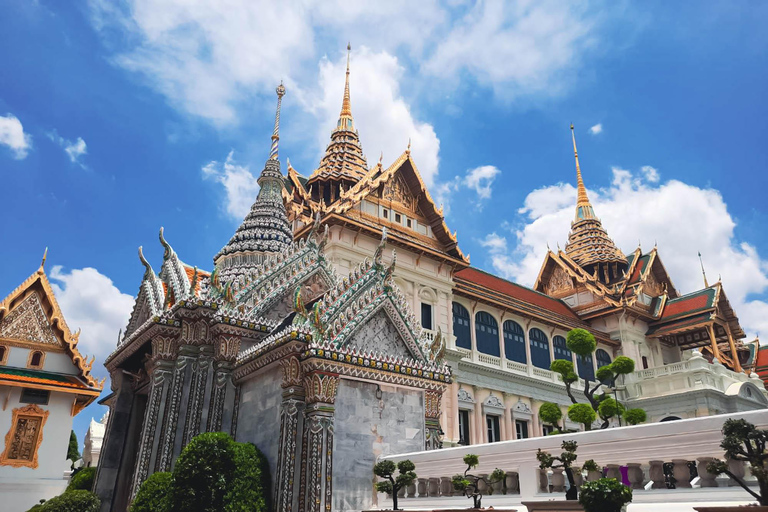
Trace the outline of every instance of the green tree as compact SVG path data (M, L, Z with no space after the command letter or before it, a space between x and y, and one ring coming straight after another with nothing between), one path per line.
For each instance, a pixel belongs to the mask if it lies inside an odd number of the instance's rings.
M575 482L572 467L573 462L577 459L576 451L577 449L577 441L563 441L561 447L563 451L560 456L553 456L549 453L538 449L537 455L537 459L540 463L540 469L554 468L553 469L563 468L568 479L569 484L569 488L566 494L566 500L576 500L578 491Z
M473 507L477 509L481 508L482 493L478 491L478 482L483 481L490 490L492 485L501 481L505 478L506 474L503 470L497 468L486 478L470 474L469 471L477 467L479 463L479 456L472 454L466 454L463 458L463 462L468 465L463 474L457 474L452 477L452 485L455 490L460 491L468 497L473 499Z
M768 430L757 429L754 425L743 419L729 419L724 422L722 432L724 436L720 446L725 450L725 454L728 459L750 463L752 475L757 478L759 489L759 494L754 491L739 477L730 472L727 462L720 460L712 461L707 467L707 471L714 474L725 474L733 479L763 506L768 506L768 452L766 448L768 441Z
M624 412L623 417L625 421L628 425L636 425L645 422L647 419L647 414L643 409L635 408L633 409L629 409Z
M82 490L92 491L96 473L96 467L86 467L74 473L65 491Z
M142 483L137 494L130 507L130 512L172 512L170 498L170 488L172 481L172 474L169 472L156 472L151 475Z
M590 482L585 482L582 486L579 502L583 507L585 512L620 512L624 505L632 501L632 489L613 478L602 478L598 480Z
M81 458L79 450L79 446L76 434L72 429L70 436L67 454L66 459L72 461L72 467L74 467L74 463Z
M543 423L548 424L560 429L560 422L563 416L562 411L558 405L550 402L546 402L540 406L538 414Z
M71 490L44 502L39 510L42 512L98 512L100 507L100 499L93 493L86 490Z
M586 431L592 430L592 424L596 419L597 416L595 411L589 404L581 403L577 403L570 406L568 410L568 417L573 421L584 425Z
M412 461L408 460L399 461L397 465L392 461L384 460L377 463L374 467L374 474L386 480L377 483L376 487L379 492L384 492L388 493L392 496L393 504L393 510L400 510L398 507L398 492L402 489L412 484L416 479L415 466ZM395 475L396 468L400 473Z

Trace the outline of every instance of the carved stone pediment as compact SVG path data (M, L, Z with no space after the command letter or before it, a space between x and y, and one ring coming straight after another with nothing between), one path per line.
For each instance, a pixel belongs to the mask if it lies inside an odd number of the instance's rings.
M54 332L40 301L38 293L31 293L0 322L0 338L43 344L58 347L63 346Z
M573 280L566 270L558 265L553 272L546 286L545 290L548 295L554 295L569 291L573 289Z

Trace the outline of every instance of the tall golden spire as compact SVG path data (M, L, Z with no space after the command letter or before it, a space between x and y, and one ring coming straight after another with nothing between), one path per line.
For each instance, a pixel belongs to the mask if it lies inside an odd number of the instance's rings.
M580 168L573 124L570 125L571 130L574 152L577 175L577 204L575 222L582 220L595 218L593 208L588 198L586 189L583 180Z
M352 44L348 43L347 48L348 52L347 57L346 73L345 86L342 107L340 115L342 117L347 116L352 117L351 109L350 94L349 86L350 66L350 61L351 45Z

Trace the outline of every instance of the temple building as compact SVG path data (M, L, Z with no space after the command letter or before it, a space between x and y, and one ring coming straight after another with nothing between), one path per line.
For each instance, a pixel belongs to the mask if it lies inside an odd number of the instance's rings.
M0 303L0 432L5 436L0 455L0 489L5 510L26 510L40 501L61 494L67 483L63 476L72 462L66 459L74 416L98 397L103 387L104 380L98 381L90 374L94 359L88 360L77 348L80 333L70 331L58 305L44 269L45 256L40 267Z
M615 389L625 403L647 409L650 422L767 407L768 395L753 370L756 348L742 342L745 336L719 282L689 295L680 295L670 281L656 249L625 255L612 241L589 201L576 155L578 193L575 219L564 251L549 251L533 289L473 268L423 182L408 146L390 165L368 165L353 118L348 61L340 115L318 168L303 174L289 164L284 177L278 157L280 106L285 89L280 86L270 155L258 180L260 191L250 211L207 271L183 262L160 231L164 262L157 273L138 249L145 270L127 330L105 364L112 377L109 415L95 487L105 511L124 511L142 483L152 472L170 470L183 447L199 432L228 431L238 441L254 442L265 454L271 466L275 508L280 512L364 510L377 505L371 469L379 456L452 446L540 436L551 427L538 422L538 409L545 400L568 406L563 385L549 369L553 359L572 359L580 376L593 380L597 369L623 354L635 360L638 369ZM566 334L575 327L592 331L599 345L593 357L575 358L566 345Z

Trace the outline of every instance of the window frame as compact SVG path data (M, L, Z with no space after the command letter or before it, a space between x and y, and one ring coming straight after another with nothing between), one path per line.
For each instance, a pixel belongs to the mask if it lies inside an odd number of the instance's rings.
M479 310L475 315L475 334L477 350L478 352L496 357L501 357L501 352L498 322L492 314L483 310ZM495 347L495 351L490 350Z
M459 409L459 419L458 424L459 434L459 438L458 445L470 445L470 437L471 433L470 422L470 411L466 409Z
M421 301L421 327L430 330L434 330L434 307L432 303ZM428 308L429 314L429 326L425 325L425 317L424 313L425 311L425 307Z
M502 336L505 349L505 359L523 364L527 364L526 342L525 331L523 327L517 322L513 320L505 320L502 326ZM514 328L507 329L508 323L511 326L516 326L519 331ZM518 358L514 357L517 354ZM514 339L518 337L521 339Z
M549 370L551 366L551 357L549 349L550 340L544 331L536 327L531 327L528 333L532 365L542 369ZM537 336L533 336L534 332L541 333L541 339ZM545 349L546 351L546 364L544 361ZM544 346L539 346L540 344Z
M526 439L530 438L530 432L528 427L529 421L519 419L515 419L515 431L516 439Z
M38 457L39 449L43 439L43 431L50 411L45 410L34 404L30 404L20 408L14 408L12 412L11 426L5 438L5 447L0 457L0 466L23 467L29 467L35 470L38 466ZM25 459L11 458L11 453L14 445L12 441L16 436L21 420L26 420L32 419L40 421L36 434L36 438L33 442L33 455L31 459Z
M486 421L486 428L488 443L499 442L501 441L500 423L501 419L499 415L487 414L485 415Z
M32 369L43 369L45 360L46 352L41 350L30 350L28 357L27 364L27 368ZM32 363L35 355L39 353L40 355L39 364L35 365Z
M50 400L50 391L33 388L28 388L24 387L26 388L22 388L19 400L20 403L28 404L43 405L48 405ZM36 392L40 392L39 399L30 399L28 395L25 399L25 393L30 393L34 394ZM42 396L45 396L45 401L42 401Z
M0 365L6 365L8 360L9 355L11 348L9 345L4 345L0 345L0 349L4 350L0 356Z
M471 318L469 311L466 307L458 302L452 301L452 322L453 334L456 339L456 347L467 350L471 350L472 343L471 339L472 335ZM466 346L463 344L464 340L459 335L457 328L457 319L461 331L466 330ZM459 308L467 315L457 314L457 310Z

